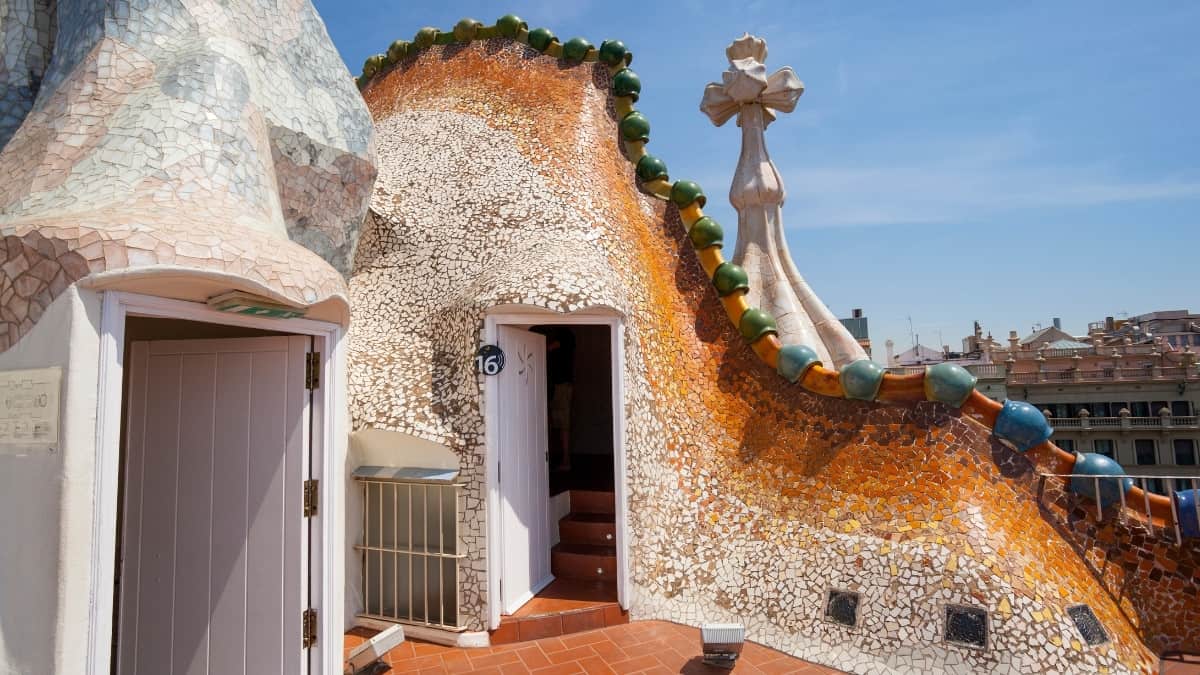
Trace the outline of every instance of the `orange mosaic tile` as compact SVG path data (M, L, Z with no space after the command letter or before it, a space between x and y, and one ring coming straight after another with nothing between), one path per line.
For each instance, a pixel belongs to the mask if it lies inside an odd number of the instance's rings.
M753 639L798 656L855 671L1154 672L1159 652L1200 650L1195 541L1178 548L1162 531L1112 513L1096 523L1093 503L1063 494L1061 484L1040 484L1038 470L1061 468L1062 458L1050 445L1022 455L996 440L973 415L995 414L980 403L961 410L916 399L915 379L896 378L884 389L897 403L863 402L813 394L780 378L738 334L693 250L676 208L642 192L619 143L607 68L590 63L571 67L505 39L427 49L374 79L363 91L379 130L380 176L350 285L355 320L350 339L354 425L395 429L443 443L457 452L466 484L461 620L469 629L483 628L486 604L481 379L468 365L487 310L516 303L563 312L606 306L624 317L626 431L634 618L680 621L744 620ZM988 611L981 649L947 640L948 608L960 604ZM842 626L824 616L826 593L835 588L860 594L856 625ZM1076 604L1090 606L1109 640L1088 646L1066 611Z

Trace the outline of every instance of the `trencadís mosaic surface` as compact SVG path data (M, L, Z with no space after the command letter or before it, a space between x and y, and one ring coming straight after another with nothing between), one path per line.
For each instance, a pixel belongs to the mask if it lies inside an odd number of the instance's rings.
M354 424L400 430L447 444L459 453L467 482L462 623L475 630L485 628L482 383L469 365L489 307L521 303L561 311L610 306L624 316L626 437L635 618L746 621L753 638L805 658L858 672L1151 672L1160 650L1200 648L1200 559L1194 539L1180 546L1119 508L1112 496L1146 497L1115 480L1071 487L1052 480L1039 501L1037 473L1108 473L1120 469L1088 455L1073 457L1052 446L1044 418L1016 404L992 404L953 368L896 379L865 360L829 371L801 345L781 345L770 316L746 304L743 276L721 258L720 226L703 216L700 186L671 178L663 161L645 152L650 123L633 110L641 86L624 45L567 40L509 17L490 27L466 20L447 32L427 28L368 61L360 85L377 126L380 171L350 284L353 312L351 382ZM854 627L826 619L830 590L859 593ZM1088 604L1110 639L1089 645L1067 609ZM1174 505L1156 497L1153 510L1160 526L1175 516ZM1109 508L1105 518L1095 518L1096 497Z
M330 299L345 304L345 281L375 173L370 116L309 0L268 3L82 1L65 3L37 1L0 4L0 177L0 267L0 352L25 335L53 299L71 283L120 274L171 274L174 279L216 279L289 305L310 306Z

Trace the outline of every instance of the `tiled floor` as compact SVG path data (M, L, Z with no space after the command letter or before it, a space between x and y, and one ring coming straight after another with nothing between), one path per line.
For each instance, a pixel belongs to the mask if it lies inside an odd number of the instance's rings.
M565 579L556 579L515 612L513 617L527 617L595 607L617 602L616 584L612 582L595 582Z
M386 656L393 673L506 675L513 674L565 675L570 674L720 675L731 671L707 667L701 663L698 629L660 621L643 621L576 634L480 649L465 650L412 641L402 644ZM840 672L794 658L753 643L747 643L732 673L747 675L790 673L808 675ZM347 650L356 645L373 632L355 629L345 637Z

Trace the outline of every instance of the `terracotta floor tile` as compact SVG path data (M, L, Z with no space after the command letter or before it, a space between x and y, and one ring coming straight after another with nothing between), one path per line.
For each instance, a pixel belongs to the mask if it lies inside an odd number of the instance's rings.
M701 661L698 629L660 621L646 621L540 640L499 645L480 649L460 649L412 640L402 644L386 656L395 673L446 673L455 675L472 672L490 675L524 675L533 672L549 675L588 673L630 675L636 673L686 675L726 675L730 672L705 666ZM747 643L733 675L826 674L837 671L803 661L753 643ZM361 631L347 635L346 646L370 636L373 632ZM1199 675L1182 669L1166 671L1173 675Z
M523 663L531 670L538 668L542 668L551 665L551 661L547 657L540 647L535 645L516 650L516 652Z
M548 616L525 618L518 621L518 636L521 641L537 640L542 638L562 635L563 631L561 615L552 615Z
M567 648L560 638L555 637L538 641L538 646L547 654L567 649Z
M432 655L402 658L397 660L388 660L394 672L399 673L414 673L426 668L442 667L443 663L440 655L432 654Z
M563 664L556 664L545 668L532 671L533 675L577 675L585 672L578 662L571 662Z
M441 655L443 664L447 671L452 673L470 670L472 666L468 656L462 651L448 652Z
M592 630L585 632L580 632L562 636L561 640L566 647L570 648L602 642L609 641L604 632L599 630Z
M604 614L601 609L565 613L561 615L562 627L562 632L565 635L605 628L605 623Z
M657 659L651 655L646 655L609 664L614 670L620 673L632 673L661 665Z
M511 663L518 663L520 659L516 651L511 650L497 653L492 653L482 654L478 656L468 652L468 656L473 667L477 669Z
M587 675L620 675L607 665L602 657L598 656L594 656L579 660L578 663L584 670Z
M502 620L501 625L495 630L490 632L490 639L493 644L499 644L515 642L519 639L517 621L515 620Z
M623 651L630 657L635 657L650 654L654 654L664 649L670 648L664 642L657 640L645 642L624 646L622 646Z
M570 662L596 655L596 652L586 645L579 647L571 648L563 651L552 653L547 655L551 662L557 664Z
M606 639L602 641L589 644L592 649L607 662L610 663L630 658L624 651L610 640Z

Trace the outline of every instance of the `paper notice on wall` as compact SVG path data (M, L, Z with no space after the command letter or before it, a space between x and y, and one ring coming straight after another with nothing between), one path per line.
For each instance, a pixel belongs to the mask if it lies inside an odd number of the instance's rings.
M0 454L20 454L27 451L41 449L54 449L58 446L60 399L62 369L57 367L44 369L0 371Z

